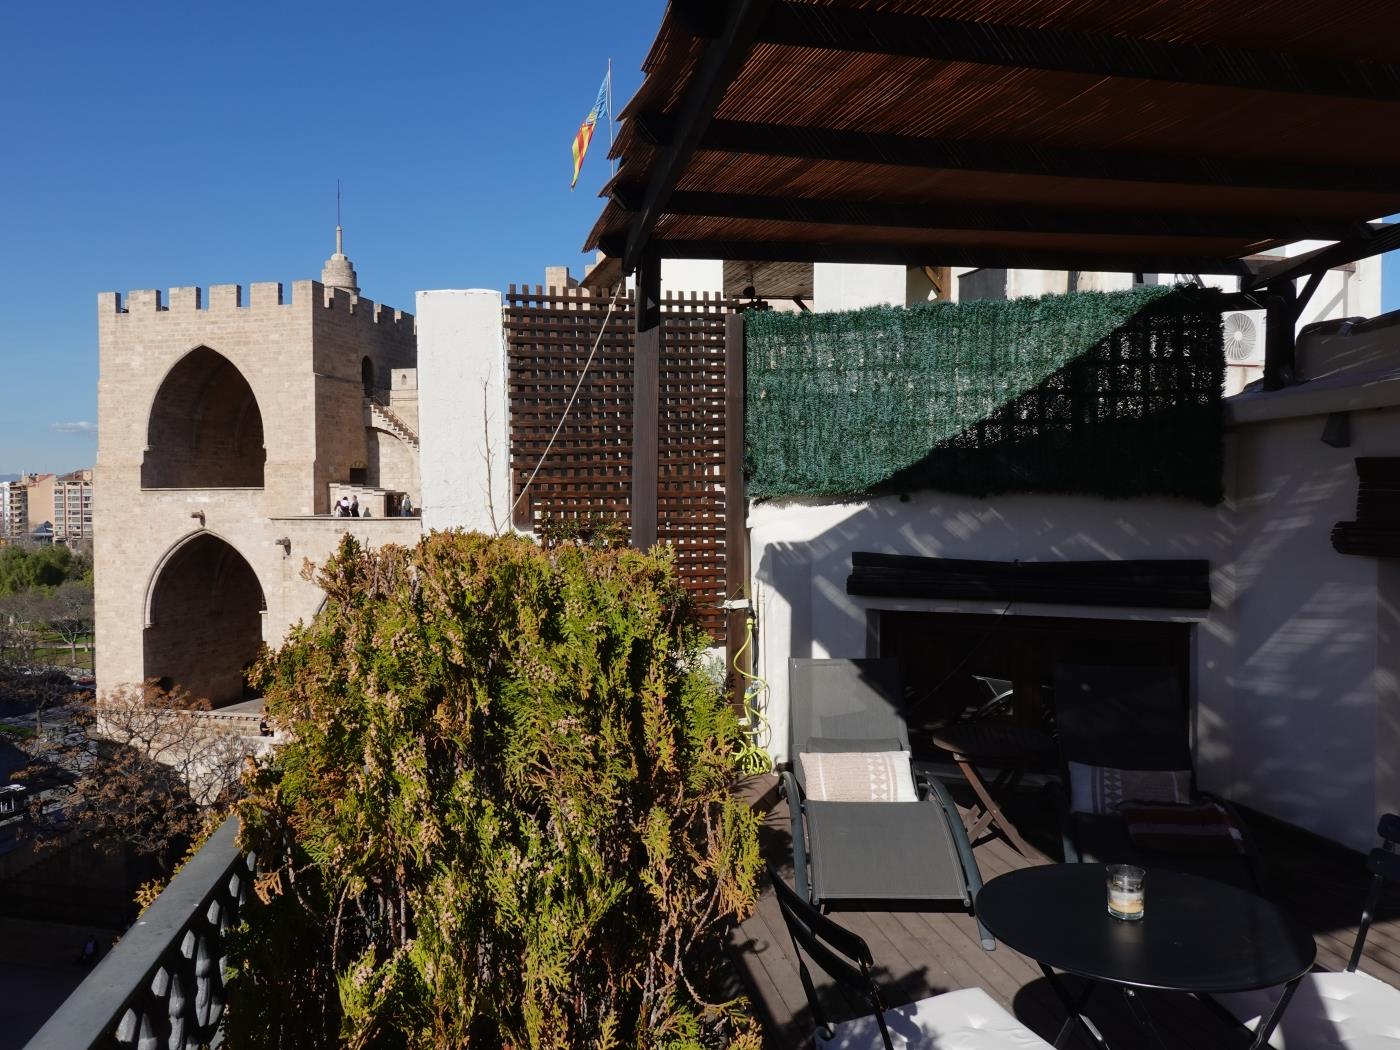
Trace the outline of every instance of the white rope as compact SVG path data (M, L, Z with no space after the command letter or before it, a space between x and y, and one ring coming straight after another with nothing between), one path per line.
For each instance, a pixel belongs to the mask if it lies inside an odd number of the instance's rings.
M619 280L617 290L609 304L601 325L600 330L569 400L541 456L512 505L511 510L512 516L547 458L557 437L576 402L579 392L600 345L615 307L625 288L625 280Z

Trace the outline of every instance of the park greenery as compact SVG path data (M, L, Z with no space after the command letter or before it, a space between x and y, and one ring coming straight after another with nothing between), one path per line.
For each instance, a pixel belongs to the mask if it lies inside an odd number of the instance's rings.
M93 629L93 580L91 559L62 546L28 547L12 545L0 549L0 669L32 670L55 664L53 649L66 646L69 665L78 664L78 645L88 639Z
M667 555L568 541L547 550L519 537L435 532L414 548L363 549L349 536L317 577L328 596L324 610L256 668L270 719L288 741L247 777L248 794L240 804L245 846L257 852L259 899L230 945L229 1045L251 1048L296 1046L542 1048L758 1048L756 1024L722 981L720 939L754 904L759 863L756 816L733 795L738 721L701 656L705 645Z
M87 556L73 552L70 548L60 545L31 547L15 544L0 548L0 598L37 590L52 590L69 581L92 584L92 562Z

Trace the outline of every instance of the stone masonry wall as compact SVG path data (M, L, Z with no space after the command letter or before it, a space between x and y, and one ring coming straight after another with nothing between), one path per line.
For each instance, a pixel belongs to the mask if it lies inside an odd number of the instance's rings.
M416 344L412 315L386 308L362 297L355 299L340 289L323 289L323 308L315 312L313 331L313 363L316 387L315 412L317 444L315 465L316 513L329 512L328 484L348 481L350 468L365 466L370 476L377 474L363 421L364 392L361 363L368 356L377 379L388 380L393 370L416 367ZM417 499L416 487L411 494Z

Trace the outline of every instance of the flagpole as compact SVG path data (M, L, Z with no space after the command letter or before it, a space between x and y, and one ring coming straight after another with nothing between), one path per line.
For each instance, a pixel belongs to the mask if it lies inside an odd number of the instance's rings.
M607 105L609 126L610 156L610 169L615 176L617 168L617 161L615 157L611 157L614 143L613 108L611 69L611 58L609 57L607 63Z

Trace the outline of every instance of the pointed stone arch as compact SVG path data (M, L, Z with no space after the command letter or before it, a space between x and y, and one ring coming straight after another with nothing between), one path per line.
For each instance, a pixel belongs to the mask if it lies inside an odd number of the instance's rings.
M204 345L187 352L167 373L153 401L148 419L147 447L142 467L142 488L261 488L264 484L265 448L262 416L254 392L244 375L227 357Z
M143 677L166 681L218 706L243 700L248 696L245 673L263 643L266 603L262 586L251 564L227 541L211 532L201 531L183 539L169 550L153 572L147 592Z

